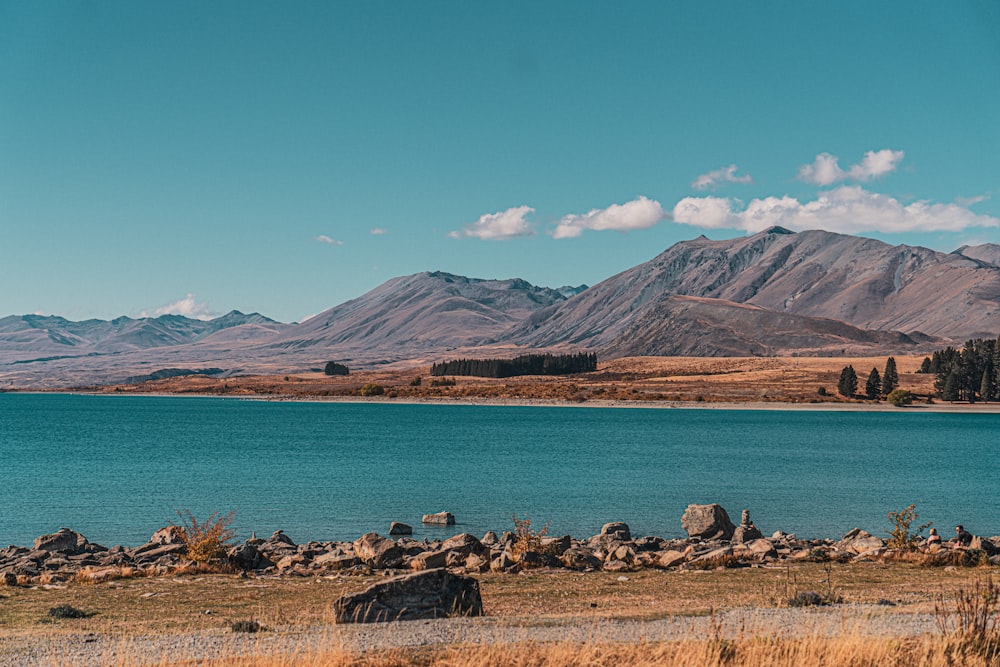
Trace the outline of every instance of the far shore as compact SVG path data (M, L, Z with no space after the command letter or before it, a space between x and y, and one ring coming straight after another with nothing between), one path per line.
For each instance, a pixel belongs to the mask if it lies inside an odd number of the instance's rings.
M415 405L525 407L608 408L722 410L797 411L927 413L974 414L1000 414L1000 403L978 403L952 402L918 403L899 408L886 402L803 402L781 401L686 401L611 400L592 399L585 401L525 398L450 397L434 398L400 398L344 396L260 395L239 395L192 392L168 392L116 393L70 389L57 391L17 391L8 393L37 394L58 394L100 396L125 396L219 398L234 400L273 402L370 404L375 405Z

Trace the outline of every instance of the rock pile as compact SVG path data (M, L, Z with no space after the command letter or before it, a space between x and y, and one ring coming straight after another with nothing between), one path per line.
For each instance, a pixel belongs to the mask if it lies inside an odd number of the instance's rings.
M514 572L543 567L575 570L620 572L648 568L714 569L720 567L743 567L785 561L827 561L854 562L879 560L894 555L884 540L856 528L839 540L807 540L779 531L765 539L745 515L739 527L730 524L724 510L697 510L685 512L685 527L698 534L681 540L632 535L628 525L619 521L604 525L600 533L589 538L545 537L526 545L513 533L487 533L481 539L466 532L446 539L418 541L404 535L395 540L370 532L351 542L326 541L297 544L280 530L265 540L254 537L229 548L226 559L216 564L248 572L297 576L307 576L337 572L344 574L394 573L445 568L454 573ZM121 576L124 569L142 570L146 574L164 574L190 563L183 540L177 543L175 533L162 528L149 542L138 547L103 547L68 529L39 537L32 548L12 546L0 550L0 584L60 582L79 575L95 581ZM1000 565L1000 537L977 538L978 550L966 552ZM946 548L924 554L927 563L952 564L960 554Z

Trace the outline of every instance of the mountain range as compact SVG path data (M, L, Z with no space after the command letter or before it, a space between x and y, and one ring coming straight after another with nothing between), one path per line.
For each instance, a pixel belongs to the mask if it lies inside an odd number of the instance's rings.
M528 350L594 350L603 358L650 355L739 356L922 353L974 337L995 337L1000 330L1000 245L964 246L950 253L822 231L791 232L777 226L750 236L716 242L703 237L675 244L651 260L589 287L540 288L520 279L490 280L464 277L438 271L395 278L361 296L299 323L283 324L256 313L248 315L235 311L207 322L177 315L71 322L62 318L29 315L0 318L0 386L36 387L110 383L184 368L226 374L295 372L316 368L333 359L358 367L386 364L419 364L461 356L512 356Z

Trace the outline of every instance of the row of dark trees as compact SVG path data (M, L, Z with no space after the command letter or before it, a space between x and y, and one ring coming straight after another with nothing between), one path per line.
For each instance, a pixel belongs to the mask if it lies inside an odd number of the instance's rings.
M595 371L597 367L597 356L593 353L580 353L567 355L537 354L523 355L513 359L461 359L432 364L431 375L436 376L451 375L501 378L523 375L563 375Z
M966 341L961 350L950 347L934 352L932 356L925 358L921 366L920 373L932 373L936 376L934 385L938 398L950 401L966 401L970 402L1000 400L1000 338L994 339L973 339Z
M886 363L884 371L881 375L877 368L872 368L865 383L865 397L873 400L887 396L900 385L895 359L889 356ZM838 384L838 393L847 397L853 397L857 394L859 383L859 378L853 366L849 365L842 369Z
M333 361L329 361L324 368L324 374L328 376L349 376L349 368L345 365Z

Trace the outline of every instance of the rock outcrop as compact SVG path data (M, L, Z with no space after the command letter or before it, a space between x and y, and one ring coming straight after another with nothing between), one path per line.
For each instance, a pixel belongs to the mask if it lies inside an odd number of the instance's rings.
M725 509L720 504L712 504L704 505L692 504L687 507L681 520L683 527L689 536L704 539L714 539L731 540L736 527L732 523Z
M334 602L335 623L362 623L443 618L453 616L479 616L484 614L478 581L471 577L455 575L444 569L434 569L423 572L395 577L373 585L359 593L343 596Z

